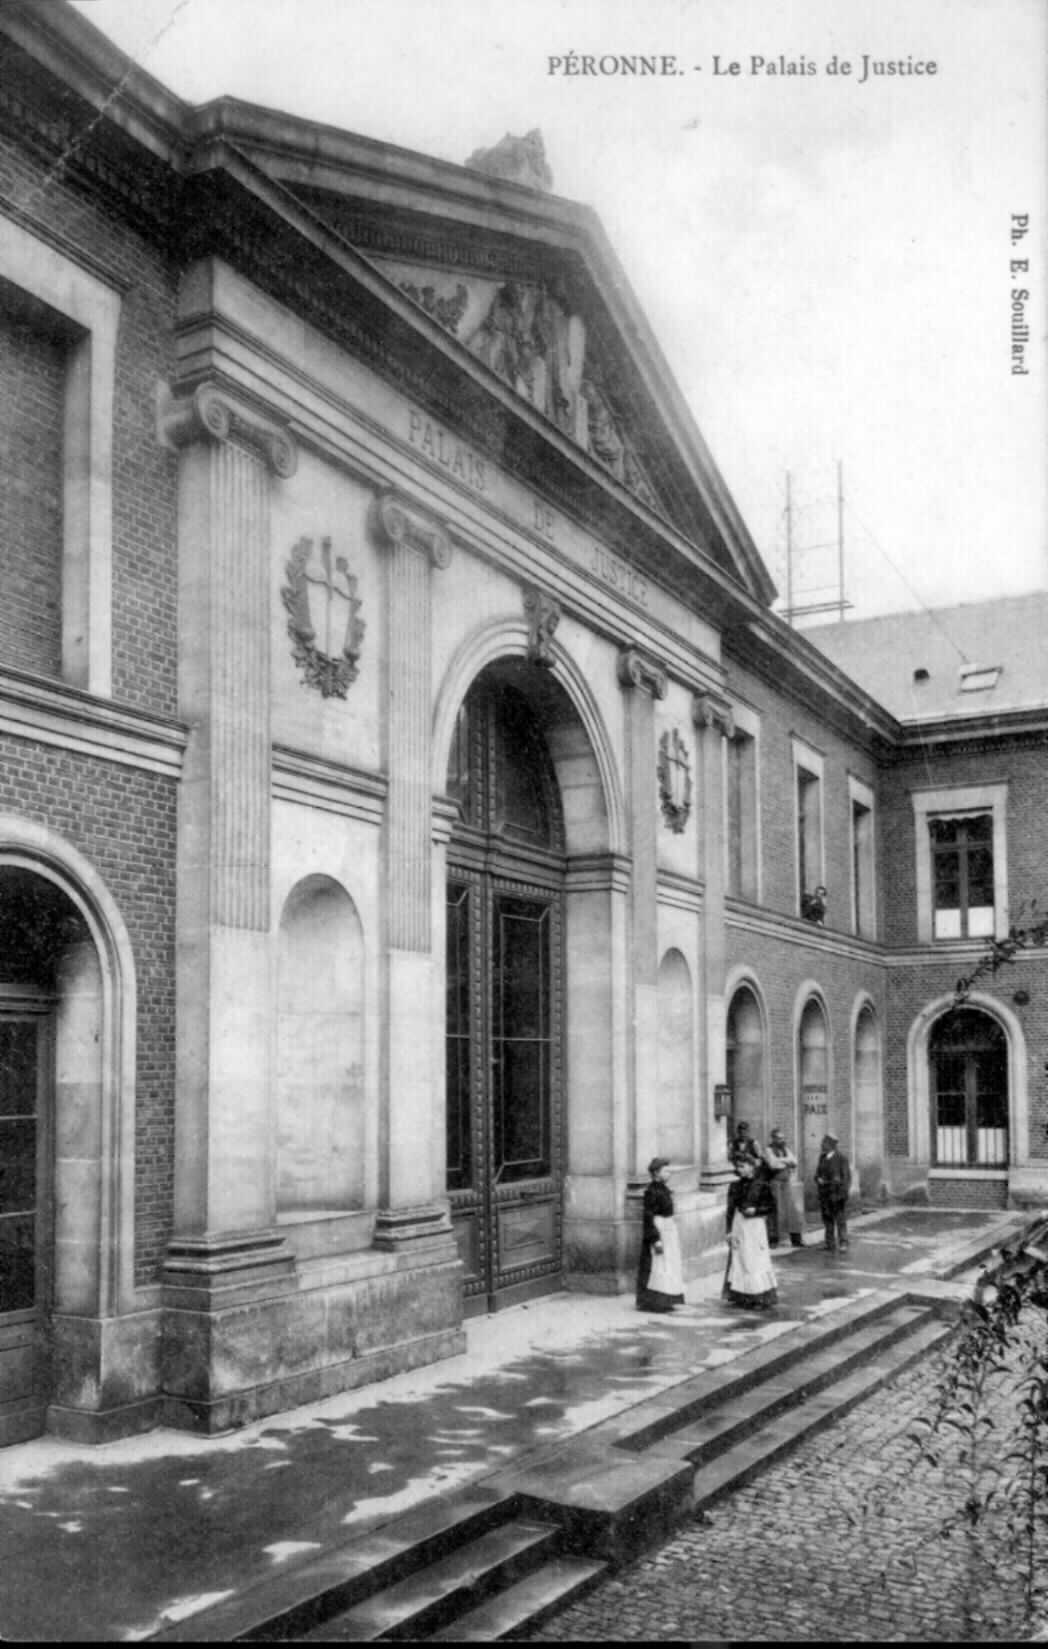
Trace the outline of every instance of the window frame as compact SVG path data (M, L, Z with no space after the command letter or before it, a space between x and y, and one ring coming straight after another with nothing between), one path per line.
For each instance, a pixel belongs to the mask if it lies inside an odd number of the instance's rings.
M824 759L822 754L794 735L791 739L794 850L795 909L798 916L803 915L803 897L805 893L813 893L817 886L825 886L825 804ZM808 866L810 886L803 886L800 826L801 777L803 773L816 785L817 817L814 834L817 859L817 869L814 875ZM804 856L806 867L808 855L806 843Z
M936 938L934 931L934 889L933 856L929 825L936 818L968 818L989 814L992 819L992 836L994 895L993 938L1003 938L1007 935L1009 920L1007 851L1007 813L1008 781L975 786L951 786L911 793L915 836L918 943L940 946L979 946L990 936Z
M848 774L850 865L850 904L852 931L858 937L872 941L876 939L878 930L877 865L877 820L874 790L854 775ZM868 839L863 856L867 863L867 873L864 885L862 876L855 877L860 845L856 831L856 814L859 809L865 811L869 819Z
M763 897L761 804L760 715L751 708L736 701L731 701L733 736L722 741L723 780L722 789L723 802L724 886L728 896L760 904ZM752 796L749 800L749 818L740 818L742 840L740 886L733 887L730 830L729 789L733 756L728 746L748 740L752 747ZM743 805L740 797L740 815Z
M64 421L62 524L62 681L102 697L112 696L112 494L113 438L117 338L121 296L51 243L9 219L0 242L0 277L57 313L75 329L67 354Z

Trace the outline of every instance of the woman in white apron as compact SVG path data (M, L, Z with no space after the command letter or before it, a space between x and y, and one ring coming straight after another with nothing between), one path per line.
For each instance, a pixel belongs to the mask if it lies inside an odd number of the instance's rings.
M651 1180L644 1193L642 1241L637 1281L637 1307L641 1310L659 1313L670 1312L684 1302L682 1267L679 1238L675 1224L673 1198L666 1181L669 1160L656 1157L647 1165Z
M763 1163L756 1165L740 1161L736 1170L742 1182L736 1193L734 1212L729 1240L729 1260L722 1296L730 1303L752 1309L769 1309L777 1303L777 1287L768 1242L767 1215L772 1206L769 1176Z

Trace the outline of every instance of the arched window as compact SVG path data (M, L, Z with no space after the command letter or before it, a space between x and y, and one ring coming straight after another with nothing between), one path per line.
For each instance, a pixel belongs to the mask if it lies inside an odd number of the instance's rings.
M934 1024L929 1039L932 1159L938 1167L1005 1167L1008 1161L1008 1044L1003 1028L989 1015L973 1008L951 1009Z

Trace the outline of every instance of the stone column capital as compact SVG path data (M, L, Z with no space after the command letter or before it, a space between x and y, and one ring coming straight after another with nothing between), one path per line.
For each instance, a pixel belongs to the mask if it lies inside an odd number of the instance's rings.
M446 528L400 494L391 490L380 494L377 505L377 520L381 537L391 546L411 548L425 555L436 568L446 570L452 559L452 547Z
M179 448L203 440L223 443L235 438L258 451L271 471L284 480L294 476L298 463L297 443L285 426L211 382L202 382L188 393L171 395L159 415L160 436L165 443Z
M666 668L636 647L627 647L620 652L618 660L618 677L622 687L643 689L654 699L659 700L665 698L668 688L668 677Z
M730 739L734 737L735 728L731 707L726 700L712 694L706 693L694 696L692 704L692 719L697 728L717 729L726 738Z

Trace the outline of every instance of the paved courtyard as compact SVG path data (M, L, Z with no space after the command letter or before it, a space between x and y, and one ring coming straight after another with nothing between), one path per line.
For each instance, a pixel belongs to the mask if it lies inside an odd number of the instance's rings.
M850 1253L828 1256L819 1245L779 1253L780 1306L765 1319L720 1305L718 1274L690 1286L688 1307L665 1319L637 1314L631 1297L557 1296L468 1323L465 1355L205 1440L166 1430L93 1448L48 1437L0 1451L0 1638L36 1641L133 1641L230 1598L281 1570L368 1533L404 1512L475 1484L705 1370L714 1369L881 1288L915 1283L963 1294L953 1283L931 1284L968 1244L997 1241L1001 1215L886 1209L855 1221ZM897 1634L937 1641L952 1636L967 1559L962 1548L934 1541L937 1515L900 1436L904 1417L923 1400L911 1380L716 1509L709 1526L693 1527L550 1626L548 1640L881 1637L885 1599L895 1599ZM916 1530L944 1573L933 1585L907 1571ZM900 1501L862 1511L865 1492L898 1481ZM829 1624L819 1611L825 1598L841 1615ZM1003 1638L1012 1616L995 1604Z
M1010 1548L1007 1505L991 1512L972 1529L960 1516L966 1480L964 1451L956 1434L946 1433L937 1467L922 1461L910 1433L919 1416L932 1414L939 1359L916 1366L796 1452L686 1526L657 1551L632 1565L534 1634L531 1641L849 1641L1014 1642L1032 1636L1019 1581L1005 1567ZM997 1381L984 1450L991 1458L1002 1459L1013 1431L1018 1395L1014 1371ZM1048 1544L1043 1527L1034 1560L1048 1578Z

